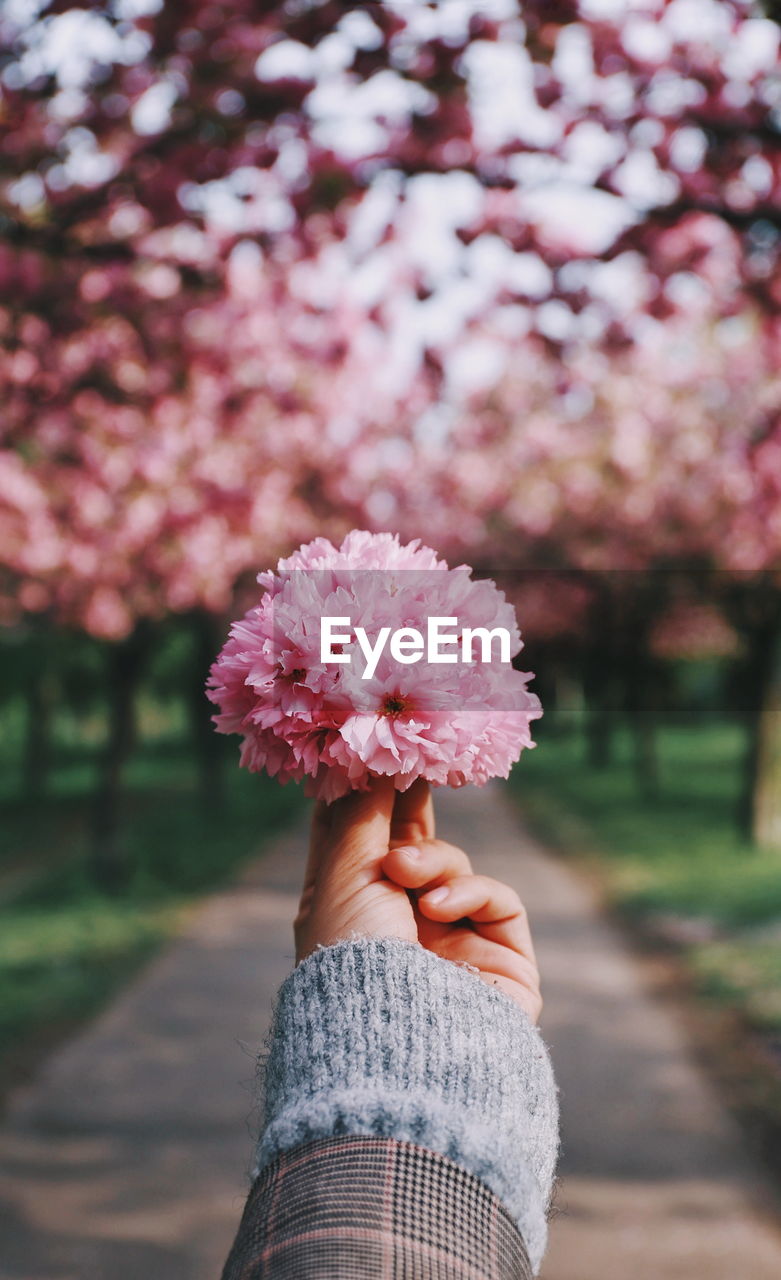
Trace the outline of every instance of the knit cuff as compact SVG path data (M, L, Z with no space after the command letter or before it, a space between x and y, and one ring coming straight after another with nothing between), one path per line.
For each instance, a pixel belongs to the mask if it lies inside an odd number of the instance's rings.
M558 1106L551 1065L542 1039L520 1007L471 972L420 947L391 937L350 940L315 952L292 973L279 991L265 1072L265 1125L257 1150L257 1173L281 1152L311 1140L337 1134L375 1134L417 1144L447 1156L482 1180L503 1202L518 1224L536 1273L546 1245L546 1220L558 1147Z

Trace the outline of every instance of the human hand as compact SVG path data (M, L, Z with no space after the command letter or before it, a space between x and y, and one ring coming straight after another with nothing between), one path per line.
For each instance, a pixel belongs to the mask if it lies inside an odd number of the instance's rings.
M354 936L390 936L421 944L445 959L474 967L485 982L500 988L536 1022L542 1006L536 962L525 909L515 891L497 880L473 873L468 856L460 849L435 837L433 806L427 783L418 781L405 793L396 793L391 778L378 778L367 792L354 792L328 806L321 801L315 806L306 876L295 927L297 963L317 948Z

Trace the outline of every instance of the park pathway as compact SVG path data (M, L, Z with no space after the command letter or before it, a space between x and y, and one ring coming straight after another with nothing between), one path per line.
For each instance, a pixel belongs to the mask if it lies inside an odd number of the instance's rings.
M16 1094L0 1132L0 1279L5 1280L216 1280L240 1214L251 1150L253 1053L264 1032L272 994L291 966L291 923L302 862L301 832L282 836L234 887L210 899L193 917L186 932L90 1027L53 1055L32 1084ZM781 1273L781 1234L770 1216L771 1193L744 1151L740 1137L689 1055L684 1033L672 1014L649 996L634 962L577 877L522 832L506 795L499 787L437 795L441 833L473 850L479 868L516 884L529 906L545 981L545 1037L551 1045L562 1095L563 1127L562 1179L543 1280L777 1280Z

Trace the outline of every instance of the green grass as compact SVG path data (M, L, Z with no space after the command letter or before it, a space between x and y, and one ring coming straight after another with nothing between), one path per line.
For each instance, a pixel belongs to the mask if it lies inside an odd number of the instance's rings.
M541 837L594 870L613 904L631 919L665 916L709 921L718 941L689 946L686 953L701 988L710 998L735 1005L754 1024L764 1030L781 1031L781 853L753 848L739 835L735 823L743 739L737 726L719 725L663 727L659 733L661 788L657 800L640 798L631 765L631 746L626 734L618 737L615 763L600 772L587 765L582 737L539 734L539 747L523 757L512 780L522 810Z
M739 1007L751 1024L760 1030L777 1035L781 1030L781 936L772 941L758 939L709 944L693 949L690 959L701 990L712 999Z
M93 1013L174 930L197 896L226 880L245 859L261 850L265 840L291 817L300 801L299 792L237 769L237 742L225 742L225 805L220 809L198 793L196 771L179 719L147 707L143 718L145 734L128 770L122 813L121 840L131 872L123 892L111 896L96 889L89 870L89 815L101 734L86 733L80 740L67 723L59 725L55 756L45 802L33 806L18 799L18 747L13 729L1 736L0 767L3 791L0 797L0 1077L4 1055L15 1058L49 1026L65 1028Z
M521 805L538 830L557 845L600 862L611 897L627 910L645 914L656 911L708 917L726 926L750 925L781 917L781 855L752 848L738 835L735 818L740 775L741 733L735 726L718 725L703 727L665 727L660 730L661 789L658 798L644 801L639 795L631 765L631 748L626 734L618 737L615 764L600 771L587 766L582 739L574 734L565 738L543 736L536 751L525 754L512 779Z
M175 926L180 914L170 906L125 902L109 902L96 895L79 902L8 908L0 912L0 1042L8 1051L19 1052L24 1037L51 1024L59 1028L94 1011Z

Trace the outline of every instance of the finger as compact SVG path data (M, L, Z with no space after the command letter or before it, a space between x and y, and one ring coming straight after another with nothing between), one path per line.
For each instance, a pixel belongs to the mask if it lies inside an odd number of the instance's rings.
M331 811L332 807L322 800L318 800L313 807L311 816L308 859L305 877L305 884L313 878L317 863L322 856L323 851L326 846L331 825Z
M390 845L414 844L421 840L434 838L435 826L433 802L429 785L425 779L417 779L406 792L400 792L396 794L391 824Z
M387 878L408 889L432 888L454 877L469 874L471 865L465 851L444 841L436 839L423 839L413 846L407 845L388 851L382 863L382 869Z
M305 869L301 899L302 903L310 896L316 879L318 867L324 855L331 821L331 806L320 800L314 804L312 809L307 860Z
M474 924L481 935L491 941L510 948L534 961L534 949L527 914L518 894L509 886L493 878L481 875L468 875L456 877L418 897L418 908L429 919L452 922L466 917Z
M389 777L378 777L371 780L367 791L351 793L332 803L329 824L322 837L323 845L322 851L317 857L317 875L338 868L347 874L366 874L370 880L380 877L380 864L388 849L395 791L393 779Z
M319 799L313 806L310 831L310 847L322 847L323 842L330 829L331 822L332 806Z

